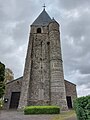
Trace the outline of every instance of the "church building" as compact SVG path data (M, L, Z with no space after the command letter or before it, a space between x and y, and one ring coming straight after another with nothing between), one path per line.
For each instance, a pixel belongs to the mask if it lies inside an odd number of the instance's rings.
M4 108L7 109L17 109L17 108L21 109L26 106L37 105L52 105L61 106L59 107L63 110L69 109L67 108L72 108L73 104L73 100L77 97L76 89L76 85L66 80L64 80L63 66L61 50L60 35L59 23L54 19L51 19L44 7L44 9L43 10L37 18L32 24L30 29L30 33L28 46L26 58L25 62L25 66L23 76L14 80L11 81L6 84L6 89L4 99Z

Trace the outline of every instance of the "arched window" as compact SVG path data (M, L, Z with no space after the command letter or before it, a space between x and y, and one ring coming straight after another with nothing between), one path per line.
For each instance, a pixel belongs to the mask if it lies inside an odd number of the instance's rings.
M47 45L50 45L50 42L47 42Z
M41 28L37 28L37 33L41 33Z

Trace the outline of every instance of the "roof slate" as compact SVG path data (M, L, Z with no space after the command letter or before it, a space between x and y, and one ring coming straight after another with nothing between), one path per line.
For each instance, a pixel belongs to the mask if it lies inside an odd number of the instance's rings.
M34 22L33 21L32 25L48 25L50 21L51 23L52 20L48 14L45 10L46 9L44 9Z

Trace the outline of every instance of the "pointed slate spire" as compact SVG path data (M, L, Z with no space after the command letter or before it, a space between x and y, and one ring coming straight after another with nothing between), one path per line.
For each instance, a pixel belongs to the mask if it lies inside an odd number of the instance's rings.
M43 11L41 13L37 18L32 24L33 25L48 25L48 23L52 21L50 17L46 11L45 10L44 8Z

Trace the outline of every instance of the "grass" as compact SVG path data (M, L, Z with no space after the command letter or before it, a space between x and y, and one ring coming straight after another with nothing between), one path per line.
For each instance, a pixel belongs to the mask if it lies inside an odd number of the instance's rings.
M76 117L76 115L74 110L70 110L68 111L59 113L61 114L56 116L51 120L70 120L70 118L77 118ZM71 120L72 120L73 119L71 119Z

